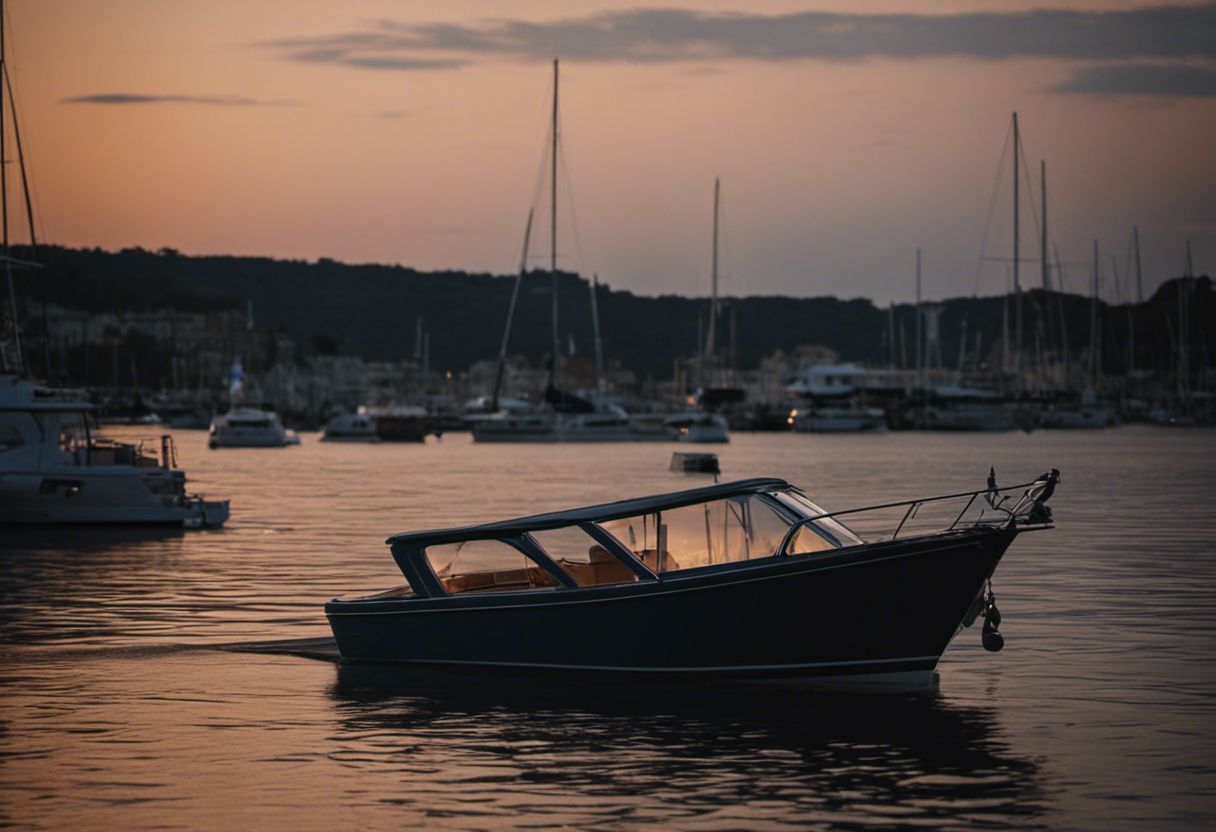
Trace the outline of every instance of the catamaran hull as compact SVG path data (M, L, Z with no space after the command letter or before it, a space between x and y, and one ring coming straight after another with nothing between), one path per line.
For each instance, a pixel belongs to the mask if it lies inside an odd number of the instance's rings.
M1014 536L1014 532L982 530L963 534L863 546L833 554L769 559L710 574L574 591L559 590L423 600L330 602L326 609L342 658L444 665L660 675L771 679L868 677L925 682Z

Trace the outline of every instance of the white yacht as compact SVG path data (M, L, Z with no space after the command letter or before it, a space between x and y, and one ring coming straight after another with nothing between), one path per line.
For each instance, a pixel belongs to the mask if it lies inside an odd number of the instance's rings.
M475 442L607 442L630 441L674 441L676 434L664 425L653 425L634 420L619 406L602 404L590 412L571 413L554 410L546 412L515 415L500 413L471 423Z
M186 494L186 473L176 466L175 449L170 436L161 436L159 449L113 441L97 433L92 405L82 391L45 388L14 375L0 375L0 524L163 524L197 528L221 526L229 517L229 503Z
M324 428L321 441L358 442L377 442L381 439L377 434L377 427L376 422L368 413L365 407L361 407L355 412L343 411L330 418Z
M301 439L292 431L284 428L277 413L249 407L238 407L214 418L210 426L209 447L213 449L224 447L280 447L299 444Z

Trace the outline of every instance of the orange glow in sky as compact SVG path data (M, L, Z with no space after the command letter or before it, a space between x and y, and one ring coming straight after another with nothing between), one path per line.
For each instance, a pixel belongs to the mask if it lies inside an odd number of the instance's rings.
M1047 159L1051 234L1068 263L1069 287L1083 290L1092 238L1123 265L1133 224L1140 225L1147 288L1181 272L1183 241L1193 240L1197 269L1212 272L1216 258L1216 5L1192 4L1182 25L1141 2L1062 2L1079 17L1038 19L1013 2L923 2L847 3L659 3L623 8L600 3L236 0L8 0L6 37L42 237L69 246L176 248L186 253L227 253L401 263L423 269L514 270L548 127L551 58L562 57L562 132L570 189L562 183L559 264L641 293L704 294L708 283L712 180L721 176L725 205L724 288L728 294L838 295L904 299L911 295L914 249L923 247L929 297L998 292L1005 285L1005 265L979 261L993 185L1012 110L1019 112L1035 196L1024 198L1024 254L1038 257L1031 207L1037 203L1039 159ZM1009 256L1010 185L1006 180L988 233L987 256ZM1111 30L1100 51L1078 34L1095 21ZM547 232L539 232L532 250L538 267L547 261ZM1027 264L1022 280L1037 284L1038 263ZM807 21L802 12L834 12L838 18Z

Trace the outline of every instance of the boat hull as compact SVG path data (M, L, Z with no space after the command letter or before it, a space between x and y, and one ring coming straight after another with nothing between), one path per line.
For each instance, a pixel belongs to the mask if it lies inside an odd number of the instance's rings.
M214 528L222 525L229 517L229 501L205 501L198 498L174 496L166 494L149 487L149 482L166 480L169 473L157 468L150 472L124 466L50 468L39 471L6 471L0 474L0 525L80 524L85 525L165 525L192 528Z
M826 555L763 559L659 581L586 589L390 601L333 601L325 607L343 659L634 674L774 679L895 675L905 679L929 675L1015 534L1010 531L985 530L857 547Z

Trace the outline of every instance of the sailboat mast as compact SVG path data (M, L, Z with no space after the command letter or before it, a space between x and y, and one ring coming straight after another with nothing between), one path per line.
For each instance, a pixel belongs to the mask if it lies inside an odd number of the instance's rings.
M1138 231L1138 225L1133 225L1133 241L1134 259L1136 275L1137 303L1144 303L1140 247Z
M714 186L713 221L711 265L711 299L708 332L705 349L705 358L706 362L712 361L716 347L716 322L718 311L718 250L719 230L720 180L716 176Z
M2 233L4 254L7 258L9 251L9 236L7 194L7 160L5 156L5 140L4 120L5 102L2 91L0 91L0 224L4 228ZM0 78L7 74L6 53L4 39L4 9L2 0L0 0Z
M9 253L9 239L7 193L7 167L5 155L4 124L5 102L2 85L0 85L0 224L2 231L0 242L4 259L4 268L8 292L10 323L12 333L13 367L8 366L10 362L7 354L3 356L4 369L21 374L24 368L18 320L16 297ZM0 0L0 78L7 77L4 24L4 9L2 0Z
M558 124L559 60L554 58L553 66L552 137L551 158L551 253L550 261L552 304L552 352L550 378L551 383L557 376L560 350L558 310L557 239L558 144Z
M1041 190L1042 206L1041 210L1042 218L1041 258L1042 288L1046 291L1052 290L1048 254L1048 225L1046 164L1045 160L1041 160Z
M593 273L591 285L591 306L595 359L595 388L597 392L601 390L603 369L602 343L601 339L597 300L598 290L598 276Z
M1021 291L1019 275L1019 213L1020 191L1019 169L1020 137L1017 114L1015 111L1012 116L1013 149L1013 225L1012 279L1015 297L1014 370L1020 371L1020 356L1022 345L1022 324Z
M533 210L530 208L527 219L519 269L513 287L508 309L507 319L501 344L490 408L490 412L496 412L498 408L501 388L505 370L505 363L514 314L523 277L526 272L533 216Z
M1093 257L1091 295L1090 348L1090 355L1092 382L1096 390L1101 370L1100 354L1100 336L1098 330L1098 305L1100 290L1100 266L1098 242L1095 238L1093 242Z
M898 358L895 335L895 318L894 301L889 302L887 319L888 327L888 346L889 368L896 368L898 364Z
M1178 379L1179 397L1184 408L1188 408L1190 372L1189 361L1189 293L1193 267L1190 240L1185 243L1185 269L1183 277L1178 286L1179 308L1179 358Z
M918 387L923 389L924 385L923 374L923 360L922 345L923 339L922 326L921 261L921 250L918 246L916 250L916 309L915 332L916 344L914 352L916 365L916 375Z

